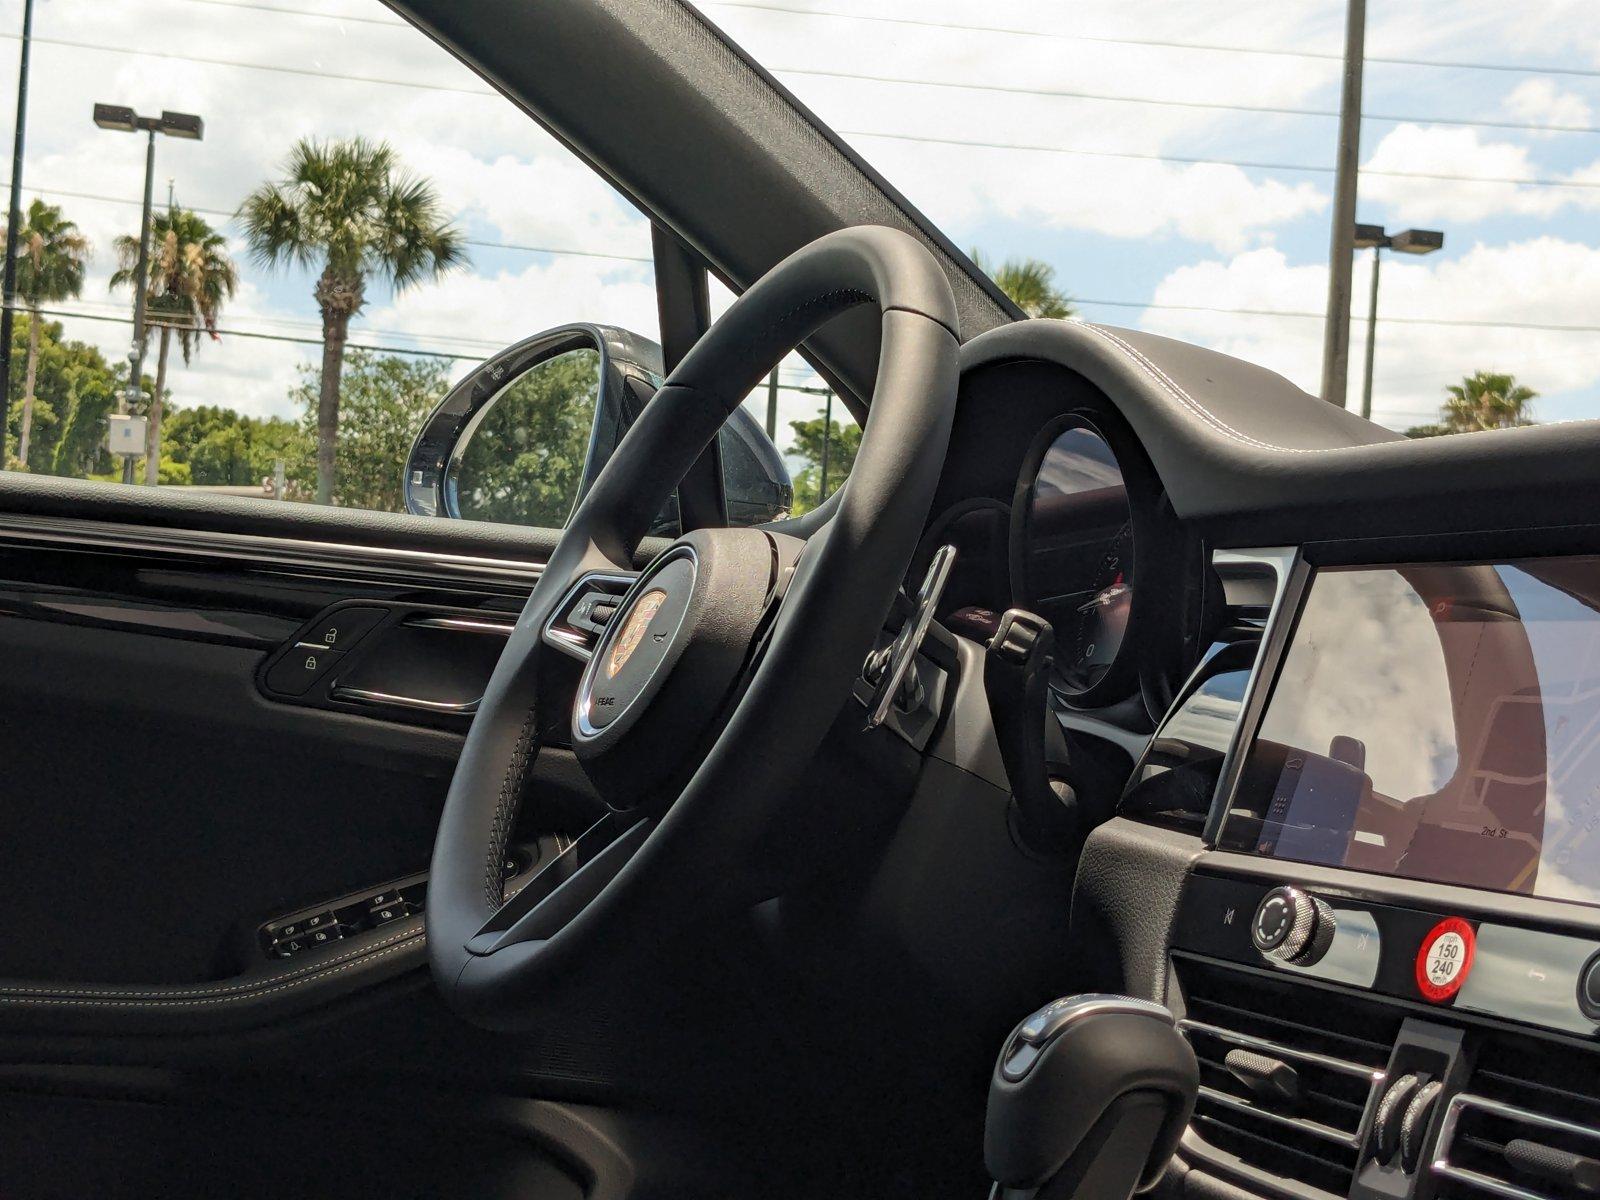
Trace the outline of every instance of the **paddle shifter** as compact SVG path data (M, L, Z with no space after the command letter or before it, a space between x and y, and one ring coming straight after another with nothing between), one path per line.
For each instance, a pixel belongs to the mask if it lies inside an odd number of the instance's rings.
M1156 1003L1120 995L1086 994L1056 1000L1021 1022L1007 1039L992 1076L985 1129L985 1160L995 1184L990 1200L1121 1200L1156 1183L1173 1153L1193 1111L1198 1085L1198 1069L1192 1049L1176 1029L1172 1013Z

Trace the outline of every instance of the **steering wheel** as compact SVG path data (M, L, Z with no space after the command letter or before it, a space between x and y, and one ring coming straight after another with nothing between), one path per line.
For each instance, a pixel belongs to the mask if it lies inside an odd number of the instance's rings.
M738 900L739 867L780 815L852 688L915 552L949 441L958 377L957 315L950 285L932 255L908 233L867 225L827 234L774 266L706 332L646 407L572 517L515 626L468 734L443 811L433 854L425 919L433 976L452 1007L479 1025L515 1029L530 1000L632 931L660 931L664 913ZM764 529L703 529L679 538L638 573L592 649L570 702L554 662L571 663L546 629L587 578L633 576L636 551L657 513L735 408L785 354L832 317L864 303L878 306L883 338L874 393L855 464L830 516L804 540ZM564 722L581 765L606 801L610 812L514 897L504 896L501 864L543 735Z

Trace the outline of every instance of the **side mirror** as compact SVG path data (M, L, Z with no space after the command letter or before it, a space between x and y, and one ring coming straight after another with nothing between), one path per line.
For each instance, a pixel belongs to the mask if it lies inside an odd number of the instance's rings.
M658 345L623 329L578 323L536 334L494 355L454 387L430 415L414 443L405 468L404 493L408 513L553 528L562 527L663 379ZM736 526L754 524L786 516L793 501L792 484L782 458L757 422L741 408L725 425L719 438L728 521ZM670 536L680 532L676 496L665 507L652 532Z

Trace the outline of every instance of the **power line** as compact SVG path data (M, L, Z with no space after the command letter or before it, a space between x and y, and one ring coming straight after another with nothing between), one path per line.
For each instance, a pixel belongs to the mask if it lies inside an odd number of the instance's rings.
M474 362L486 361L486 356L480 356L402 347L347 343L347 349ZM277 342L321 346L321 338L306 338L256 331L219 328L213 331L187 327L195 332L214 332L219 335ZM39 308L40 315L132 325L132 317L92 313L67 309ZM18 311L27 311L25 307L18 305ZM160 328L157 324L151 322L151 328Z
M1075 297L1072 302L1086 305L1125 308L1324 320L1326 314L1307 310L1290 310L1163 303L1143 300ZM1412 317L1380 315L1380 323L1520 329L1559 332L1600 332L1600 325L1568 325L1547 323ZM464 335L420 333L406 331L371 329L366 332L381 336L402 337L460 343L475 342L481 345L498 348L501 342ZM47 188L31 189L48 195L65 196L132 205L140 202L115 197ZM259 322L297 327L318 327L316 322L288 318L256 317ZM551 250L506 243L505 248L556 254L582 254L587 252ZM220 210L183 206L204 214L230 216ZM595 257L622 257L596 254ZM312 344L320 344L320 339L312 339Z
M1189 42L1170 40L1103 36L934 21L921 18L900 17L808 9L742 0L704 0L709 6L771 12L804 17L851 20L1031 38L1041 38L1109 45L1123 45L1220 53L1302 58L1342 63L1343 55L1336 52ZM1592 77L1600 77L1600 70L1547 65L1493 63L1368 56L1365 62L1400 66Z
M1287 310L1196 305L1072 297L1073 304L1172 311L1325 320L1326 313L1304 310ZM1393 324L1527 330L1580 333L1600 333L1600 325L1577 325L1481 319L1410 317L1379 314L1378 324ZM1353 315L1352 321L1366 321L1369 317Z
M1024 150L1080 156L1131 159L1189 164L1233 166L1248 169L1333 174L1333 166L1267 162L1149 153L1094 151L1058 146L1023 145L883 132L840 130L844 136L866 136L921 143L1009 150ZM124 55L130 55L353 82L485 96L499 96L492 90L378 77L351 75L306 68L247 62L60 39L34 38L34 43ZM1363 170L1369 176L1472 183L1511 184L1534 187L1600 188L1600 180L1592 181L1472 176L1435 173Z
M487 356L386 345L349 343L347 348L378 353L395 354L473 362L487 361ZM217 328L217 335L321 347L323 343L321 337L300 337L263 331L232 328ZM41 315L128 325L134 324L132 318L125 315L84 311L80 308L40 308ZM792 375L788 381L780 380L780 391L808 394L822 394L828 390L794 382L796 376ZM416 334L369 329L363 332L371 334L463 341L484 339L455 338L441 334ZM258 317L253 319L264 322L317 327L315 322L297 322ZM213 332L202 327L173 325L169 328L209 333ZM807 381L817 378L813 373L802 373L797 378ZM28 312L27 306L15 305L13 311ZM151 329L159 329L161 324L150 322ZM491 343L497 350L503 348L503 343Z
M864 137L971 148L1048 153L1078 156L1197 165L1221 165L1260 170L1328 174L1336 172L1333 166L1148 153L1093 150L1036 144L1008 143L873 131L838 130L842 137ZM1362 176L1429 180L1483 184L1510 184L1535 187L1600 188L1600 180L1585 180L1468 176L1442 173L1389 171L1362 168Z
M492 89L332 72L309 68L226 59L164 51L110 45L66 39L37 37L32 38L33 44L177 61L302 76L479 96L500 96ZM4 35L3 40L16 40L18 35Z
M1071 90L873 75L814 68L773 67L774 73L860 81L902 86L916 86L1150 106L1320 118L1336 118L1341 114L1336 110L1106 94ZM1600 126L1550 125L1498 120L1372 113L1363 113L1363 120L1371 121L1493 128L1555 133L1600 134Z
M709 7L744 9L815 18L841 19L907 25L950 30L1117 45L1251 55L1305 58L1335 62L1343 61L1340 53L1265 47L1251 47L1169 40L1101 36L931 21L923 19L816 10L734 0L702 0ZM1600 70L1544 65L1471 62L1366 56L1366 62L1400 66L1600 77ZM409 22L373 17L339 15L240 0L183 0L190 3L336 21L365 23L396 28L414 28Z
M245 0L186 0L184 2L212 7L259 11L273 14L304 17L399 28L415 28L408 22L369 16L345 15L284 7Z
M464 238L466 245L482 248L517 251L549 255L608 259L640 263L652 263L653 259L648 256L628 255L589 250L552 247ZM24 189L41 194L133 206L142 206L142 200L86 192L39 186ZM183 204L179 206L197 214L231 221L238 218L237 212L211 207Z

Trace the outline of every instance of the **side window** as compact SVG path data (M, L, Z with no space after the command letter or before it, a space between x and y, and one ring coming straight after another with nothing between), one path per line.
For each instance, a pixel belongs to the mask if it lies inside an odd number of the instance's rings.
M825 381L799 353L789 353L768 378L746 396L741 406L747 420L739 425L732 421L723 430L721 449L729 522L738 525L771 518L755 514L759 504L750 499L764 494L757 476L775 456L789 477L789 512L798 517L838 491L851 471L862 430ZM735 298L724 285L712 278L709 290L713 319L725 311Z
M403 511L402 470L424 418L452 388L501 349L542 330L583 321L618 326L656 340L656 313L648 221L579 160L443 50L376 0L301 0L293 6L210 5L185 14L183 38L175 43L157 22L107 24L105 4L60 0L37 8L17 254L19 304L9 348L3 453L5 469L104 481L108 485L225 491L269 500ZM459 450L455 483L463 516L559 526L570 511L597 431L594 363L575 351L514 379ZM0 91L15 92L16 55L0 56ZM140 234L146 183L154 195L147 236Z

